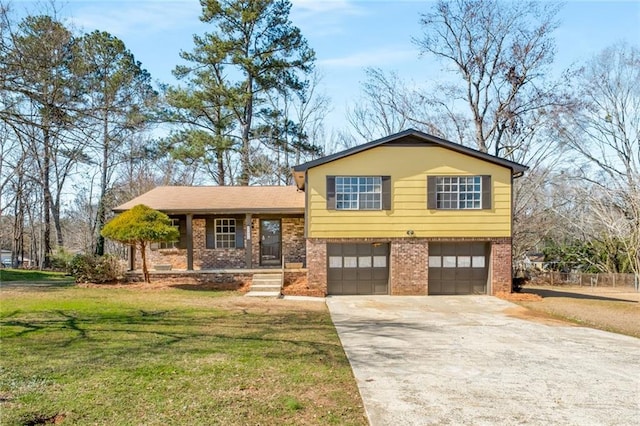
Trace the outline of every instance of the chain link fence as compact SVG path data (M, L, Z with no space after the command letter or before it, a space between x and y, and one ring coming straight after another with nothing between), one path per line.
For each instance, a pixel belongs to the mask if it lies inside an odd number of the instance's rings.
M538 285L558 285L595 287L628 288L634 289L640 292L640 276L632 274L612 273L590 273L570 272L548 271L540 271L532 275L529 282Z

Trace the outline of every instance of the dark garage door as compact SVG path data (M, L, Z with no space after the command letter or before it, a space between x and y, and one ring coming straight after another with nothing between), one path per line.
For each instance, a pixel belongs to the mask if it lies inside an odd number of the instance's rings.
M487 294L487 284L489 257L489 244L483 242L439 243L429 243L429 256L428 291L430 295L439 295Z
M327 277L328 293L334 295L351 295L388 294L389 258L389 244L385 243L329 243L327 247Z

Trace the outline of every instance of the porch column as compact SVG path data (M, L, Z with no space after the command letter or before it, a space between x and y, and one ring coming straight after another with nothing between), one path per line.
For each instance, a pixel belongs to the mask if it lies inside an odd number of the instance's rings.
M245 264L247 269L252 269L253 265L252 264L252 247L251 234L252 218L252 214L247 213L245 217Z
M128 270L131 271L135 270L135 245L130 245L128 249Z
M193 270L193 229L192 224L193 214L186 214L186 228L187 238L186 242L187 256L187 270Z

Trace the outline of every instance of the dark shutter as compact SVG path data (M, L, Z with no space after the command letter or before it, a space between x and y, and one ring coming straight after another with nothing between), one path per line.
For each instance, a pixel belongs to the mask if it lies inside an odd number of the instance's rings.
M437 176L427 176L427 209L437 209L437 197L436 190Z
M482 209L492 209L492 192L491 175L482 175Z
M391 210L391 176L381 176L382 186L382 210Z
M178 227L180 235L177 248L182 249L186 249L187 234L186 227L186 218L179 218Z
M206 221L206 240L205 247L208 249L215 249L215 219L213 218L207 218Z
M236 248L244 248L244 225L242 220L240 219L236 219L235 236L235 242Z
M327 210L336 210L335 189L335 176L326 176L326 192Z

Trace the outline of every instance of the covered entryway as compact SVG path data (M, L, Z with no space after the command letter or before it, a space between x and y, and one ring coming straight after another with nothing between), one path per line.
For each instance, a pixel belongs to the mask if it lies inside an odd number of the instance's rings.
M388 295L389 261L389 243L328 243L327 248L327 290L329 295Z
M489 243L483 242L433 242L429 244L428 277L428 295L454 295L477 294L487 294L487 289L489 258Z
M282 264L281 253L281 243L282 239L281 232L281 219L260 219L260 266L277 266Z

